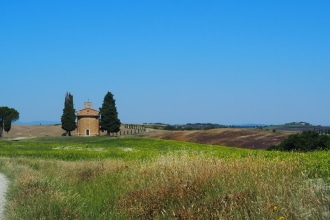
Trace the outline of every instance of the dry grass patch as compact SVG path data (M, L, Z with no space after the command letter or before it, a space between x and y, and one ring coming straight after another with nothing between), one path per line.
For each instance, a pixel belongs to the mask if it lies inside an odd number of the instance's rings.
M136 174L140 177L136 180L137 188L120 197L116 204L116 208L127 214L127 218L134 219L261 219L277 219L280 215L295 219L306 216L301 207L305 210L318 209L317 207L325 207L329 198L325 196L317 197L304 189L303 179L299 169L299 162L293 160L287 161L274 160L272 161L259 158L249 158L237 160L222 160L200 156L183 155L179 157L173 155L159 158L153 163L148 165L148 169L143 165ZM322 219L322 215L316 212L312 215ZM315 206L316 200L320 205ZM306 201L306 196L311 199Z

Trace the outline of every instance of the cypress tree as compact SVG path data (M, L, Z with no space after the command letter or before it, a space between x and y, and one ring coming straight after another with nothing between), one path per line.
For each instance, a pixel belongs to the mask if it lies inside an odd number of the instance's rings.
M73 101L73 97L68 91L65 97L65 99L63 113L62 118L61 116L62 129L66 131L66 134L67 136L71 136L71 130L72 132L75 128L76 130L76 118L74 106Z
M100 118L100 122L101 130L103 131L107 131L107 135L110 135L111 132L119 132L121 123L118 117L118 113L116 107L115 101L111 92L107 92L107 94L105 95L103 103L101 108L100 109L100 113L101 117Z

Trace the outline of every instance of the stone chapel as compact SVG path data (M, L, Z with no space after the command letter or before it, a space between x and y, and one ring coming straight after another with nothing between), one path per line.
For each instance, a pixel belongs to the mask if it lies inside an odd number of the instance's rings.
M99 124L100 112L98 111L93 109L93 105L92 102L84 102L84 108L81 110L77 111L77 135L80 136L96 136L100 135L100 122Z

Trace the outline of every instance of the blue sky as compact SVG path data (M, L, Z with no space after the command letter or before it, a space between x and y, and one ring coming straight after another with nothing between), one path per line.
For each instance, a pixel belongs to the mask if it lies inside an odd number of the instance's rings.
M201 122L208 123L231 124L254 123L277 124L295 121L306 121L313 124L330 125L330 1L279 0L261 1L235 1L153 0L89 1L59 0L37 1L1 0L0 5L0 73L1 91L0 106L10 106L20 111L20 121L35 121L39 120L60 121L66 92L72 93L76 110L81 109L84 101L92 101L96 109L102 105L104 95L109 91L114 94L120 119L124 123L160 122L174 124Z

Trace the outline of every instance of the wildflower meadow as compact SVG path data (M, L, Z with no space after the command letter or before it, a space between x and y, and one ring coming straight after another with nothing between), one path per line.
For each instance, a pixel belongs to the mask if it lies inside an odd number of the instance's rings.
M0 171L10 179L10 183L5 212L6 219L208 219L329 219L330 190L329 151L319 151L302 153L254 150L146 138L130 137L119 138L99 137L44 137L16 141L0 140Z

